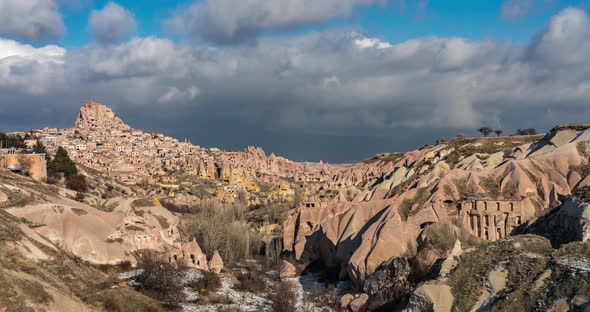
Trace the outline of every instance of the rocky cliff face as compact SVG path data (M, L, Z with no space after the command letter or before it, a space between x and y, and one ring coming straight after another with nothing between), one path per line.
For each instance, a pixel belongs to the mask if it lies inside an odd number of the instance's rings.
M332 201L298 209L284 224L284 245L287 250L293 250L296 258L305 263L320 260L327 266L340 269L341 277L346 275L359 285L381 265L391 258L415 254L420 234L431 224L452 222L460 225L473 235L485 240L495 240L518 232L518 228L531 224L538 215L561 204L561 196L571 194L573 190L589 184L588 165L590 131L588 126L557 127L545 136L496 138L458 139L391 157L385 162L378 159L372 164L363 163L341 171L336 177L336 183L354 185L362 191L350 202ZM472 206L469 200L481 202L481 206Z
M74 128L79 129L90 130L99 128L104 129L130 130L132 128L127 125L108 107L102 104L92 101L87 101L81 108L74 124Z
M204 269L208 269L206 257L196 242L181 242L179 227L179 218L162 206L154 204L134 204L134 198L113 198L104 201L104 205L92 205L87 203L102 201L98 197L88 194L85 203L69 199L76 193L63 189L59 189L39 183L32 183L26 179L18 176L12 176L4 172L0 172L0 192L11 195L5 200L0 200L0 208L10 214L33 225L29 231L44 238L53 246L58 246L61 250L86 262L97 265L118 265L126 263L135 265L137 260L133 253L142 250L154 250L179 261L184 260L189 266ZM189 258L202 259L199 264Z

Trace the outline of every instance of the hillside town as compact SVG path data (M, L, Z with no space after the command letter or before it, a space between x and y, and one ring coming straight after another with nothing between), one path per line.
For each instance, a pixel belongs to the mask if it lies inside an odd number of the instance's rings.
M38 140L45 145L49 154L54 154L60 146L65 148L72 159L77 163L114 176L120 181L130 185L142 182L155 183L177 183L179 177L192 177L220 183L228 190L245 188L249 191L257 191L259 187L254 180L272 183L282 180L304 184L321 184L328 181L330 166L323 163L298 163L272 154L268 157L261 148L249 147L242 151L228 152L215 148L204 148L193 144L186 139L182 141L162 134L134 129L127 125L107 106L88 100L81 108L72 128L47 128L32 130L28 133L14 133L27 136L26 145L31 148Z

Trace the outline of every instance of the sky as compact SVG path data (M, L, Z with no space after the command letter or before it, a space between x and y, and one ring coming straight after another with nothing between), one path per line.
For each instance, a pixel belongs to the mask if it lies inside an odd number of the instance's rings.
M583 0L272 0L155 0L151 1L55 0L0 0L0 131L16 131L49 126L71 127L80 106L89 98L109 106L128 123L136 128L161 132L202 146L236 150L253 145L294 160L349 162L365 159L377 153L410 150L460 133L475 136L477 128L484 126L503 130L508 136L520 128L535 128L542 132L560 123L588 122L590 107L590 2Z

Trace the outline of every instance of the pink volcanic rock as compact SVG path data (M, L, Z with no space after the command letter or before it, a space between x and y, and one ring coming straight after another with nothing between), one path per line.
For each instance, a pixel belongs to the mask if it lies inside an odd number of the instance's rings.
M127 125L108 107L102 104L91 101L87 101L81 108L73 128L87 130L99 128L107 128L123 130L130 130L131 128Z
M224 264L222 259L220 255L216 249L214 253L214 254L209 263L209 268L211 271L219 274L222 270L224 268Z
M7 209L10 214L20 218L24 218L33 223L45 225L33 229L40 235L50 240L53 244L78 257L93 264L104 265L102 264L115 265L125 262L137 263L131 252L142 249L150 249L164 252L173 249L177 249L178 235L178 219L163 207L143 207L151 212L145 213L143 217L139 217L131 212L127 213L121 211L105 212L81 204L74 206L50 204L41 204L23 207ZM160 221L155 216L166 219L169 228L163 228Z
M354 199L359 205L349 205L345 203L329 203L319 211L307 212L299 209L287 229L293 239L286 242L286 246L295 242L298 256L305 255L308 261L320 258L330 266L341 265L341 270L345 270L350 278L358 285L380 265L393 257L402 256L415 248L416 240L425 224L439 222L447 222L455 215L463 196L467 195L475 197L502 200L506 196L521 200L522 214L526 221L534 218L536 209L554 207L559 204L559 194L570 194L574 186L590 185L590 178L580 176L572 170L575 166L588 163L588 159L580 153L578 143L590 141L590 130L579 132L569 130L563 133L552 133L534 143L525 142L539 137L505 138L507 142L524 143L515 149L512 157L504 157L505 150L500 153L492 150L492 155L496 155L490 166L484 158L483 166L456 168L454 163L438 164L447 157L454 160L453 153L462 153L461 148L443 145L410 152L394 157L387 168L390 172L378 172L386 167L381 164L368 162L340 171L338 178L343 181L356 181L357 185L362 185L360 194ZM405 200L413 200L410 215L406 221L398 211ZM380 173L384 178L380 183L372 176L370 185L366 177L358 173L362 167L362 172ZM490 198L491 186L486 184L489 178L499 187L498 193L492 193L496 198ZM425 197L419 203L414 200L419 188ZM378 209L368 206L372 202L387 203ZM465 146L474 145L473 141L466 141ZM355 175L355 179L346 178L346 174ZM300 229L294 234L295 225ZM499 150L504 144L497 144ZM375 170L368 170L371 165Z

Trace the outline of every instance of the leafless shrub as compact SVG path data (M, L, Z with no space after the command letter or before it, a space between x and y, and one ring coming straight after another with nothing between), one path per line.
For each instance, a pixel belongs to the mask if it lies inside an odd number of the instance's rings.
M295 305L296 297L291 285L285 281L279 283L273 288L273 292L270 296L270 300L272 301L272 312L296 312Z
M244 258L249 258L259 253L261 245L261 241L258 233L252 231L245 219L245 215L246 207L242 205L224 205L212 203L198 211L199 213L192 215L185 215L184 222L184 231L191 237L195 237L201 247L206 254L213 254L216 249L224 260L224 261L229 262Z
M234 287L234 289L253 293L258 294L256 293L261 293L267 288L263 275L259 272L255 272L250 271L246 272L242 272L237 274L238 283Z
M183 275L182 269L166 261L158 255L152 252L146 252L141 255L140 267L144 270L137 278L137 282L141 285L141 289L145 290L150 294L159 300L173 306L175 306L184 299L182 293L182 289L183 289L181 281Z
M187 286L201 293L212 293L216 291L221 285L221 281L219 277L216 273L208 271L203 271L201 277L195 279L188 282Z

